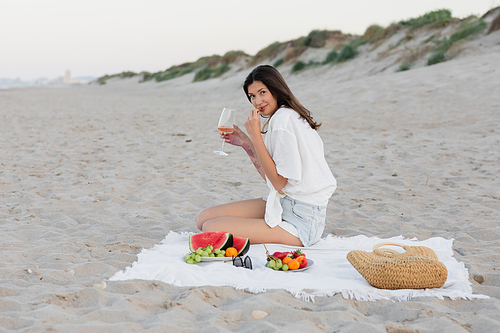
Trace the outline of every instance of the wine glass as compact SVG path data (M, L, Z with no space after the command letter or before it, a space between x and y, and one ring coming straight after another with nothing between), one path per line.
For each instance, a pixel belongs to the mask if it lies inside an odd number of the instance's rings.
M235 122L235 114L236 110L227 108L224 108L220 116L219 122L218 123L218 127L219 131L226 133L233 133L234 130L233 125ZM223 138L221 150L219 151L214 151L214 153L223 156L227 156L228 154L223 151L225 141Z

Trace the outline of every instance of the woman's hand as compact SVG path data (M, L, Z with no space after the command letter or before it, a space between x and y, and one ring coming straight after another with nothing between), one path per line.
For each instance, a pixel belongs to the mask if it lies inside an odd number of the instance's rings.
M233 133L225 133L221 132L220 136L225 142L236 146L240 146L240 147L246 143L249 143L250 139L248 137L237 125L233 125L234 131Z
M250 115L244 125L247 131L248 135L252 141L259 137L260 138L262 139L261 132L260 110L258 109L254 109L250 111Z

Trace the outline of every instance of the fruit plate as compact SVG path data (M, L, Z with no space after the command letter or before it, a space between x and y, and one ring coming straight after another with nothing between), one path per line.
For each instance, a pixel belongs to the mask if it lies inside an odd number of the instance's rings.
M205 262L220 261L228 261L232 260L232 257L201 257L201 262Z
M311 259L307 259L308 263L306 267L297 269L295 270L289 270L285 272L298 272L303 271L308 269L314 265L314 261ZM281 269L280 271L282 271Z

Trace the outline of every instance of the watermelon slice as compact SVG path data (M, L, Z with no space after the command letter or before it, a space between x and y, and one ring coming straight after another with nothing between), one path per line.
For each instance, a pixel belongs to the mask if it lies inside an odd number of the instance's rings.
M250 241L248 238L244 238L233 236L233 243L232 247L233 247L238 251L237 256L242 256L246 254L250 248Z
M231 233L225 232L205 232L189 236L189 248L191 252L195 252L199 247L203 248L210 244L212 245L214 250L217 249L224 250L233 245L233 237Z

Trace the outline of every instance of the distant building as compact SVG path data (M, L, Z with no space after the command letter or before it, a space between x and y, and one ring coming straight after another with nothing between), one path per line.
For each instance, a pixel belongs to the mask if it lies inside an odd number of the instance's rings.
M65 75L63 79L63 83L67 84L71 83L71 74L70 70L67 70L65 73Z

